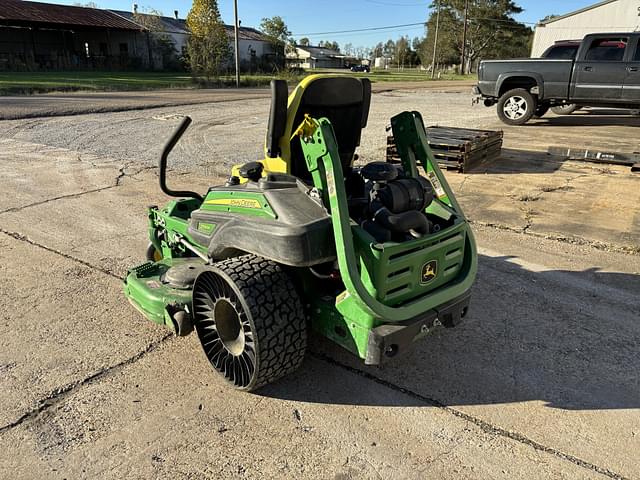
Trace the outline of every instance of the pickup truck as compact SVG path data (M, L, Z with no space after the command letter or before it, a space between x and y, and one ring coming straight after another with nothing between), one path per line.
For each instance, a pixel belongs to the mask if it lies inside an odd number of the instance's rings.
M569 113L578 106L606 107L640 109L640 33L588 34L580 43L570 41L550 47L545 53L546 58L534 59L496 60L481 61L478 72L478 84L473 91L483 97L485 106L497 105L497 116L505 123L511 125L523 125L534 116L541 117L551 108L560 113Z

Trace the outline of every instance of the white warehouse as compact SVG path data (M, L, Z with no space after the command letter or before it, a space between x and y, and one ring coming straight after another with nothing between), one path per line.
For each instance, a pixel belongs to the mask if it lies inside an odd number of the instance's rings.
M581 40L585 35L593 33L610 33L640 31L640 0L605 0L588 7L538 23L536 26L531 56L535 58L540 56L547 48L557 41L562 40Z

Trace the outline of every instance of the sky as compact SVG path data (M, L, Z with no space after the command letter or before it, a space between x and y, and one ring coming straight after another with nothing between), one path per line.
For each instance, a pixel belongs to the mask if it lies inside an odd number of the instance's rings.
M405 34L412 38L424 35L424 27L420 25L364 32L340 33L324 33L348 30L411 24L425 21L428 15L430 0L321 0L316 2L295 0L238 0L239 17L243 26L258 27L262 18L277 15L282 17L296 39L307 36L313 45L322 40L336 41L342 46L349 42L355 47L371 47L390 38L395 39ZM564 14L597 2L596 0L515 0L525 11L516 17L520 21L533 24L549 14ZM131 10L133 3L138 3L140 10L155 9L170 17L177 8L180 18L185 18L191 6L191 0L93 0L101 8ZM233 24L233 0L217 0L225 23ZM78 2L85 3L89 0L39 0L47 3L72 4Z

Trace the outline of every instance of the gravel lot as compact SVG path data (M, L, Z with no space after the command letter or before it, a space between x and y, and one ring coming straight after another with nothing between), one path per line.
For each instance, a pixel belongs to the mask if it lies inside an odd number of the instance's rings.
M155 163L164 141L185 113L195 121L170 160L174 184L205 187L219 182L233 164L257 159L261 152L268 109L266 97L237 99L234 92L213 101L181 105L108 113L92 113L0 121L0 248L4 267L0 287L5 304L0 323L0 478L332 478L336 479L415 478L640 478L640 176L627 168L565 161L545 154L549 146L591 147L628 152L637 150L638 118L611 112L544 118L521 128L506 128L504 157L469 174L447 174L474 226L480 248L480 268L469 319L456 329L438 332L418 345L413 353L381 369L365 367L336 347L316 337L300 372L255 394L233 393L211 372L193 336L182 340L145 321L122 297L120 279L128 267L139 262L146 244L144 206L165 201L156 185ZM502 129L492 109L472 105L467 86L376 92L360 152L364 162L383 158L388 117L402 110L421 110L428 124ZM154 106L142 98L139 107Z

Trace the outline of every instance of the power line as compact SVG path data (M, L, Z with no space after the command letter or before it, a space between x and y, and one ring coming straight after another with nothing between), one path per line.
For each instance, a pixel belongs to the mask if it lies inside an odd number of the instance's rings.
M335 31L300 33L293 33L292 36L313 36L324 35L341 34L356 33L372 31L377 31L395 29L407 27L426 26L426 21L420 22L385 26L351 29ZM469 17L469 20L474 21L485 21L509 24L514 26L525 25L538 25L534 22L524 22L515 20L480 17Z
M421 22L395 25L376 27L372 27L359 29L355 29L336 31L319 32L307 33L293 33L292 36L309 36L326 35L346 33L353 33L384 30L407 27L424 26L427 22L423 21Z

